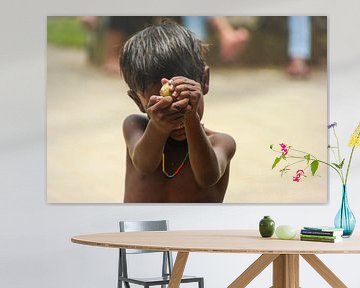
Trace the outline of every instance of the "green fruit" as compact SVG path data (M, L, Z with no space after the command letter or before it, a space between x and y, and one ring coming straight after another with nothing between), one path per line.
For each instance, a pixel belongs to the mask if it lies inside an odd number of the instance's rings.
M170 86L169 83L166 83L161 87L160 91L160 95L164 97L169 96L171 96Z

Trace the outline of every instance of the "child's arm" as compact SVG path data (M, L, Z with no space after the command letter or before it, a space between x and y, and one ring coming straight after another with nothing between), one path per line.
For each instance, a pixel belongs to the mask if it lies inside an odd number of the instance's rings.
M184 113L183 108L188 105L188 99L174 103L172 97L151 96L148 104L147 111L150 118L148 122L142 116L132 115L125 119L123 126L124 137L128 148L129 154L135 168L143 174L149 174L155 171L160 164L164 146L170 132L180 126L184 120Z
M200 122L200 118L198 114L198 109L203 109L202 107L197 108L202 105L203 97L200 84L192 80L182 77L174 77L171 82L175 91L173 95L181 101L181 99L189 99L189 105L191 106L191 110L185 114L185 128L189 150L189 157L192 169L197 183L202 187L208 187L217 183L223 175L228 165L236 150L236 144L232 137L224 134L216 134L210 137L207 136Z
M224 174L229 163L234 154L235 154L236 146L234 139L228 135L224 134L216 134L209 137L206 135L197 114L189 113L185 116L185 128L188 142L190 163L197 183L202 187L208 187L216 184Z

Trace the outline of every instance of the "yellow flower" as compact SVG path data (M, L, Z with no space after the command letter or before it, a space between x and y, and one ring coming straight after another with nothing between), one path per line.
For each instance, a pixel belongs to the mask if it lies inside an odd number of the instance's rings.
M351 140L350 138L349 146L354 147L352 146L360 147L360 121L356 129L352 135Z

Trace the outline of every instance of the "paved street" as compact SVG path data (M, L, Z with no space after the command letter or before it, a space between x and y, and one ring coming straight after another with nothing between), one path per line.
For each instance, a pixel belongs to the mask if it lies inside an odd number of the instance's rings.
M231 164L230 180L225 202L230 203L292 203L327 202L327 174L324 166L319 167L318 176L307 177L300 183L292 182L293 172L281 178L277 169L271 170L271 166L276 155L269 148L269 144L287 143L298 149L310 152L320 159L326 159L327 133L327 77L325 71L315 70L309 80L292 80L280 69L218 69L211 70L210 91L205 97L205 114L203 120L204 125L212 130L224 132L233 136L237 143L237 152ZM127 87L119 77L108 75L87 63L85 53L80 50L64 49L48 46L47 110L47 171L48 201L55 203L121 203L123 195L126 149L122 134L122 122L128 114L140 112L130 98L126 95Z

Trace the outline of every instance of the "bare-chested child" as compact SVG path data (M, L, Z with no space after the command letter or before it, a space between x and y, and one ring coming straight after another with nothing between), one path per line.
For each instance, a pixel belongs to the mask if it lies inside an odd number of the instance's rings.
M129 87L128 95L133 99L139 108L145 115L131 115L126 118L123 124L123 131L127 147L126 173L124 202L187 203L197 202L210 203L219 203L223 201L228 183L230 162L237 148L234 139L229 135L212 131L204 126L201 122L204 111L204 97L209 91L209 68L204 61L205 45L190 32L178 24L166 22L149 27L139 32L126 42L120 54L120 65L123 77ZM171 96L160 96L160 89L164 83L169 83Z

